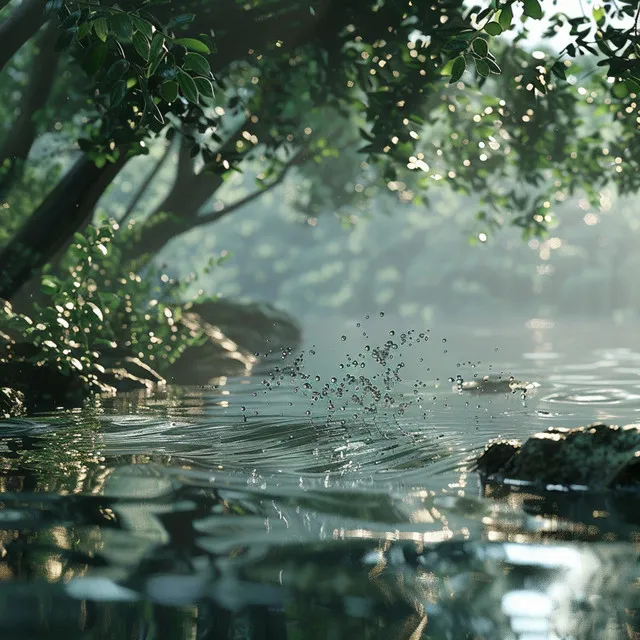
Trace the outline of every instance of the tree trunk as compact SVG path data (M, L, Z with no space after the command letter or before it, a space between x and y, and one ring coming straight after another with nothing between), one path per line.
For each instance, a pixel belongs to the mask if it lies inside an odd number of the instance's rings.
M25 223L8 245L0 253L0 298L11 300L36 271L40 269L60 251L65 250L72 238L74 232L84 225L93 214L94 208L99 199L126 162L127 158L123 156L115 163L99 168L86 155L82 155L70 170L44 201Z
M171 189L149 218L142 223L137 241L131 245L122 247L122 264L132 263L135 269L141 269L175 236L191 228L199 210L223 183L222 175L207 173L195 174L189 147L183 143L179 151L176 179Z
M222 176L210 174L192 174L189 179L178 180L156 211L147 222L143 224L137 241L129 247L123 248L122 263L132 263L137 270L142 268L175 237L193 228L199 210L209 199L223 183ZM163 212L169 215L163 218Z
M21 175L22 166L30 151L36 136L36 128L35 114L45 106L53 85L59 56L54 50L54 46L57 36L57 23L51 21L39 39L38 43L40 50L33 63L33 70L28 84L25 88L19 108L20 112L0 146L0 166L9 159L10 167L6 173L0 176L0 192L4 192L10 184Z
M0 70L3 69L16 52L35 34L44 22L44 0L24 0L0 25Z

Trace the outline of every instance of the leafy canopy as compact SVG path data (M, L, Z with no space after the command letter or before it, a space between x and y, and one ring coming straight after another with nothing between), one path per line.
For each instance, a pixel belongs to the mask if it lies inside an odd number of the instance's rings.
M197 0L167 3L48 0L47 8L61 23L59 46L69 48L93 83L94 118L79 146L101 163L113 161L119 153L146 153L146 139L178 130L193 142L193 155L203 158L206 168L223 173L237 168L249 151L267 162L293 146L303 147L316 163L326 164L345 150L318 150L317 138L327 139L326 108L331 108L358 130L366 165L375 167L379 183L408 202L440 180L459 190L483 194L481 216L491 228L508 216L527 233L542 233L551 219L553 202L583 188L594 199L599 189L614 178L624 193L637 190L640 173L632 170L638 156L636 96L640 89L637 3L629 0L594 5L590 14L570 16L559 2L546 16L539 0L495 0L470 7L460 0L436 2L392 1L222 0L212 4ZM563 49L531 52L526 45L530 24L545 20L545 38L564 33ZM616 140L606 140L599 128L585 125L586 110L610 117L618 127ZM519 186L510 191L494 186L504 178ZM240 137L228 138L238 125Z

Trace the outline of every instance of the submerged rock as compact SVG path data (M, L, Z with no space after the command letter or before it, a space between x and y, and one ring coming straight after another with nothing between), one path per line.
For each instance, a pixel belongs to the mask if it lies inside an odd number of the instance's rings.
M518 441L499 439L489 444L476 462L476 468L485 482L497 484L524 484L544 488L555 485L576 489L606 490L615 489L630 489L640 492L640 423L621 426L598 423L576 428L550 428L546 431L535 434L522 444Z

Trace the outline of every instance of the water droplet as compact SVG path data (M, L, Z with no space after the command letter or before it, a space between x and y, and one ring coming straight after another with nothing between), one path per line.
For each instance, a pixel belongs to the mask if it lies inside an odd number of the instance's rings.
M341 338L342 341L346 341L347 338L346 335L342 335Z

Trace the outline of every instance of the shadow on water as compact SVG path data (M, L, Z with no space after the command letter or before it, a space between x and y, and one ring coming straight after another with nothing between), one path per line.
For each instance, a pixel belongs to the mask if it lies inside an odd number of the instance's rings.
M638 638L637 549L640 507L638 497L547 492L543 494L492 487L482 497L477 477L466 469L488 439L499 435L522 438L549 425L573 426L595 420L629 423L640 408L640 352L631 348L560 354L549 346L556 334L522 333L507 350L508 361L492 345L509 343L508 335L466 339L463 358L454 352L464 340L450 328L441 338L399 333L383 340L364 335L359 347L351 334L334 349L308 346L303 357L287 356L279 367L253 379L221 380L209 387L174 389L152 396L129 395L78 411L4 421L0 430L0 632L3 638L204 639L497 638ZM528 393L463 394L454 389L448 378L470 379L487 373L539 381L542 386Z

